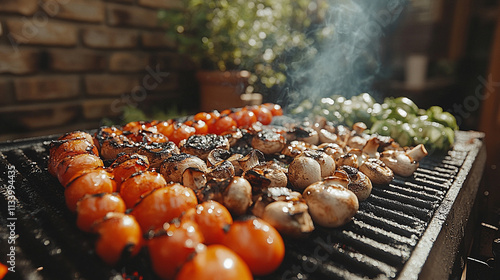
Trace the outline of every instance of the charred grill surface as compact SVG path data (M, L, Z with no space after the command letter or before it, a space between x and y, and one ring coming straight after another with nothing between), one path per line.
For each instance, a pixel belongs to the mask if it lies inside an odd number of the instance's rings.
M415 252L421 254L419 243L433 237L428 225L435 225L436 219L447 220L445 214L450 194L470 183L468 177L478 177L473 174L482 161L482 145L475 134L460 132L454 149L443 155L435 154L424 159L413 176L406 178L397 176L389 185L374 185L370 197L361 203L359 211L351 222L341 228L333 229L318 227L305 239L286 238L286 258L277 272L259 279L396 279L406 273L413 275L407 266L416 266L414 273L419 273L429 255L415 256ZM10 218L15 217L16 251L16 272L7 274L6 279L109 279L133 278L139 275L146 279L156 279L144 251L128 263L112 268L107 266L93 253L95 237L79 230L76 226L74 214L67 210L64 198L64 189L47 170L48 146L50 137L0 144L0 223L7 224ZM13 217L8 211L9 198L7 192L9 166L15 166L14 184L16 208ZM0 226L1 252L8 252L10 230ZM5 264L7 260L6 254L1 254L0 261Z

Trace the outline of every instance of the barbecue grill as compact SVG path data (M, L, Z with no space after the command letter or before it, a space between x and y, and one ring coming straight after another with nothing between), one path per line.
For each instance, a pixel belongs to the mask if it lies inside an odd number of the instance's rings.
M452 275L461 274L471 237L469 231L472 218L471 213L486 157L486 152L482 142L483 134L476 132L456 132L456 143L451 150L443 154L434 153L422 160L419 169L409 178L396 177L390 184L374 187L371 196L365 201L360 203L360 208L353 221L342 227L334 229L318 227L311 235L304 239L285 238L286 256L278 271L259 279L445 279ZM9 261L10 246L8 242L10 235L15 235L15 273L8 273L6 279L156 279L144 251L128 262L120 264L113 268L108 267L93 253L95 237L76 228L76 216L66 208L63 189L57 180L47 172L48 144L55 136L0 143L0 223L4 225L15 222L15 229L0 226L1 253L0 261L5 264ZM15 197L8 197L7 188L9 184L8 171L15 169L14 183ZM13 214L9 213L8 200L14 200L17 206Z

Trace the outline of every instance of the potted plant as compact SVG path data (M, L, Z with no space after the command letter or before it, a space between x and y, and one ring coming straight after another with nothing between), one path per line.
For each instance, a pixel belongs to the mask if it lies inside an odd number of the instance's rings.
M170 26L167 34L177 41L179 53L187 54L196 64L199 70L197 75L200 85L202 110L218 109L215 103L223 99L225 108L230 101L237 102L241 93L254 90L265 90L281 84L285 81L287 68L291 66L286 64L287 58L292 52L308 49L314 44L314 40L307 35L315 17L317 19L318 2L325 2L318 0L183 0L184 8L179 11L171 10L159 12L159 18ZM206 90L215 90L215 93L207 93Z

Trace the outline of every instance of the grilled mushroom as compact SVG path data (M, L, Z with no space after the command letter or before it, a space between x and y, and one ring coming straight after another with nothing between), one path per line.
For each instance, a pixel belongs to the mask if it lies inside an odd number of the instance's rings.
M359 202L355 194L347 188L348 180L343 179L336 177L330 177L312 184L305 189L303 193L303 196L309 208L309 212L314 222L319 225L326 227L339 227L349 222L359 209Z
M322 143L336 143L338 140L338 136L334 133L331 132L326 129L322 129L318 131L319 141Z
M368 140L362 150L362 152L368 156L370 158L379 158L378 147L380 146L380 142L381 142L378 137L374 136Z
M228 139L225 137L213 134L209 134L205 135L193 135L189 137L186 141L182 143L179 150L183 153L191 154L197 156L203 160L206 160L210 151L217 148L222 149L229 150L230 147Z
M296 140L305 142L312 145L317 145L319 142L319 136L317 131L311 127L307 126L297 126L287 133L287 137L288 141L291 141Z
M392 169L395 174L405 177L410 176L415 172L419 165L419 163L408 155L407 153L403 151L391 150L387 150L383 152L382 151L380 159L391 169Z
M406 152L406 154L416 161L419 161L425 157L428 153L424 146L425 145L419 144L412 149Z
M301 193L294 191L287 187L271 187L265 189L255 202L252 207L252 213L258 217L262 217L265 209L267 205L276 201L294 202L298 202L303 200Z
M340 166L347 165L356 168L360 167L359 166L358 158L356 154L351 153L347 153L342 155L335 160L336 166Z
M186 168L182 175L182 180L181 184L191 189L196 193L200 190L206 185L207 181L207 177L205 172L197 168L193 167L190 167Z
M259 150L266 155L280 153L284 147L286 143L286 139L280 134L276 132L271 129L265 129L255 134L251 141L252 148Z
M282 234L298 237L308 234L314 230L314 225L311 217L308 211L308 205L304 202L295 202L297 203L282 201L275 201L266 206L261 217L262 219L270 224Z
M178 154L180 149L176 146L174 142L169 141L167 142L159 143L145 144L141 145L137 152L138 153L147 156L149 161L152 168L159 168L162 162L173 154Z
M364 174L357 169L349 166L342 166L340 169L346 172L349 179L348 188L350 190L358 197L358 201L362 201L368 198L371 193L372 188L372 184L369 178Z
M311 157L302 154L294 158L288 169L288 178L291 184L295 189L299 190L303 190L308 186L313 183L321 180L321 168L320 164L316 160Z
M307 150L314 150L318 148L314 145L309 144L305 142L296 140L293 140L285 146L285 147L281 152L283 155L294 158L302 153Z
M178 183L182 182L182 176L185 170L190 167L198 169L206 173L208 169L205 162L198 157L189 154L183 153L178 154L173 154L168 158L164 160L160 167L160 172L165 178L167 182L172 181Z
M373 184L388 184L393 180L394 176L393 172L385 163L378 159L370 158L365 161L358 169L367 176Z
M223 204L229 211L235 215L241 215L245 214L252 203L252 188L249 182L245 179L239 176L235 176L226 188L223 194Z

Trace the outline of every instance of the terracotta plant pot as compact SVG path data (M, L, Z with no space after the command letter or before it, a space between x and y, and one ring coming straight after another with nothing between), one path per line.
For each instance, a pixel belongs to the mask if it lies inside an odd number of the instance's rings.
M245 102L241 98L241 94L243 94L248 84L248 79L251 74L247 71L228 71L224 72L220 71L198 71L196 76L199 83L200 93L200 111L223 110L228 108L244 106Z

